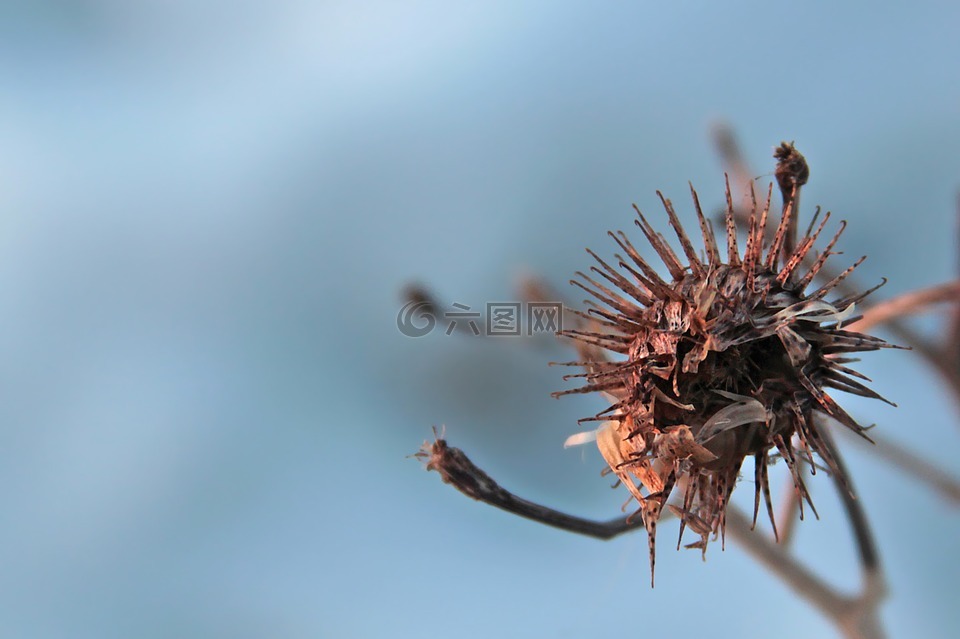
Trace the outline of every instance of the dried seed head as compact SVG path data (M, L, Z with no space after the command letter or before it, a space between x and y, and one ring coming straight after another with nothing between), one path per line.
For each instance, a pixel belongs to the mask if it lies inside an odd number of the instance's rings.
M687 526L701 537L692 545L705 551L709 536L724 532L724 512L746 456L754 458L756 483L754 522L762 493L774 528L766 466L777 454L788 464L798 496L810 504L800 462L814 463L814 453L842 480L831 452L812 415L824 414L860 434L864 431L826 392L827 388L883 399L858 381L864 377L844 366L850 354L889 346L883 340L843 329L843 323L866 293L828 302L824 299L860 262L812 292L805 291L831 254L844 223L816 258L813 246L831 215L798 239L792 238L797 190L809 174L802 156L789 144L777 148L778 179L788 183L793 197L787 198L775 233L766 233L772 184L762 207L754 197L743 254L738 250L736 221L727 184L726 260L691 186L704 246L703 257L699 256L669 201L658 193L685 256L685 263L638 210L637 224L666 267L670 279L665 279L643 258L623 233L610 234L625 253L615 268L591 252L600 266L591 268L605 283L580 273L583 282L572 281L601 302L582 315L583 325L563 333L575 340L582 360L571 364L584 367L585 386L555 395L599 391L611 398L612 407L587 420L604 422L594 433L574 435L571 444L595 438L605 461L635 499L649 536L652 574L657 520L675 487L683 507L671 506L681 519L680 537Z

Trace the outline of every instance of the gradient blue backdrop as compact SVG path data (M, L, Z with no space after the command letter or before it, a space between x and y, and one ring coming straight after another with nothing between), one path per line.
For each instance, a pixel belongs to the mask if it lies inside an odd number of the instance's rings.
M504 484L526 496L585 515L613 517L626 495L609 489L594 450L562 450L561 443L599 404L596 398L549 399L563 372L544 365L568 355L548 342L401 337L394 324L404 283L426 281L442 301L472 305L512 298L517 275L537 272L559 287L590 262L582 247L613 254L606 229L631 227L634 201L663 228L654 189L663 189L689 222L688 179L712 207L721 203L723 176L707 131L718 120L732 123L757 174L770 171L772 146L793 139L813 166L803 205L821 204L850 223L837 264L868 254L860 282L891 278L883 297L952 278L957 260L956 196L960 182L960 5L943 1L888 8L874 3L604 3L597 8L546 2L405 2L23 0L0 5L0 637L371 637L830 636L830 626L736 548L674 552L675 523L662 526L656 590L650 591L643 535L602 543L534 525L463 498L408 458L436 424ZM948 637L960 631L956 578L960 563L959 513L860 450L850 451L856 482L875 526L892 587L884 615L891 636ZM902 351L868 354L860 367L900 409L843 397L854 414L959 473L957 415L934 377ZM798 549L816 568L853 587L857 572L848 531L825 477L812 482L822 519L803 523ZM747 479L738 496L753 500Z

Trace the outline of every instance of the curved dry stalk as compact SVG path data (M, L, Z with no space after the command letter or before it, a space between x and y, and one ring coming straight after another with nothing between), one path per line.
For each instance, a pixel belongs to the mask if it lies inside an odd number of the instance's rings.
M960 408L960 368L957 364L957 358L960 351L960 331L950 330L944 344L935 345L917 335L900 321L904 317L928 311L933 306L946 303L956 304L960 303L960 280L955 280L941 285L909 292L894 298L873 305L863 312L862 317L848 325L859 332L878 325L885 325L895 334L906 338L906 342L944 379L959 410ZM953 320L956 325L960 314L960 305L953 312Z
M876 303L862 313L861 317L855 321L850 323L849 327L859 332L867 330L875 326L887 323L895 319L924 312L934 305L944 303L960 303L960 279L947 283L924 289L909 292L888 300Z
M607 521L596 521L570 515L519 497L503 488L487 474L473 463L462 450L450 446L434 429L435 440L424 444L414 456L425 461L426 469L437 471L441 476L442 480L469 497L519 516L559 529L600 539L606 540L644 526L642 518L622 517Z
M879 569L865 570L863 591L855 597L844 596L791 556L782 545L778 545L768 538L750 530L750 519L736 507L730 505L726 513L727 534L738 542L748 554L780 578L799 596L807 601L837 625L847 639L879 639L885 636L879 618L879 605L887 591Z

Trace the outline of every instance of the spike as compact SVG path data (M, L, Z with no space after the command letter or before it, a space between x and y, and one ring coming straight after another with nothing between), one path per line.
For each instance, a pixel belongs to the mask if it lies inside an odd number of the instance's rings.
M683 278L686 271L676 255L666 242L663 237L652 228L635 204L634 208L640 220L635 220L635 224L640 228L658 254L670 273L674 280L679 280Z
M727 206L725 216L728 253L728 263L732 266L738 266L741 264L737 242L737 227L733 208L731 191L729 181L729 177L725 173L725 180L726 188L725 190Z
M798 285L801 290L807 286L817 274L831 254L831 250L843 232L846 226L846 221L841 221L840 227L827 246L812 266L807 274L799 281ZM828 212L827 217L830 217Z
M699 278L705 276L705 270L696 253L690 240L678 219L671 201L665 198L661 192L656 191L668 215L670 224L673 228L679 240L690 265L693 275Z
M690 189L694 202L699 224L703 238L708 260L711 270L716 268L721 264L721 260L714 233L708 221L705 217L701 208L698 196L691 183Z

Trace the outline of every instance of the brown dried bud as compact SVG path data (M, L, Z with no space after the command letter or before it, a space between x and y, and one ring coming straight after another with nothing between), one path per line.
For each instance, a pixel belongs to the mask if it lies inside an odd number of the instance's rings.
M799 187L807 183L809 176L809 168L804 156L797 151L792 143L783 142L774 150L774 157L777 161L775 172L775 177L782 192L789 195L794 186Z

